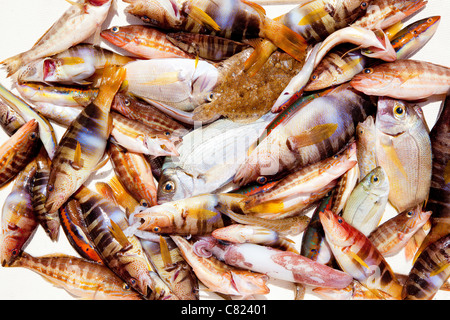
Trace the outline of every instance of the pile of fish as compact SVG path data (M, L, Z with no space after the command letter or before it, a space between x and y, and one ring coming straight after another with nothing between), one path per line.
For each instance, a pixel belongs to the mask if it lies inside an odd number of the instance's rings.
M259 298L269 293L272 279L294 283L298 300L307 292L323 299L433 299L439 290L447 290L450 271L450 67L409 59L429 41L439 25L440 15L415 21L414 14L428 5L426 0L304 0L280 17L270 19L261 5L248 0L122 0L128 5L121 13L111 0L77 0L29 50L0 62L12 83L12 90L0 85L0 123L9 139L0 146L0 185L12 187L1 209L0 261L3 268L28 268L79 299L117 299L198 300L203 286L225 298ZM35 258L26 249L40 226L54 243L64 236L79 256L54 253ZM436 122L430 131L421 107L430 98L443 102ZM139 17L142 23L100 29L109 15L116 14ZM397 274L386 259L402 252L412 265L409 274ZM106 165L111 166L112 176L105 180L96 174ZM55 136L54 124L65 128L62 137ZM382 219L389 206L396 214L390 219ZM101 46L100 40L114 47L114 51ZM97 43L85 43L89 37Z

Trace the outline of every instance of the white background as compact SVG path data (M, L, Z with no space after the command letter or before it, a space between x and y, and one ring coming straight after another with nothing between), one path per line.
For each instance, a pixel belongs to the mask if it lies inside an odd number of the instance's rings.
M31 48L40 37L64 12L71 5L63 0L2 0L0 8L0 61ZM0 299L74 299L66 291L54 287L32 271L21 268L0 268ZM435 15L441 15L440 25L436 33L429 43L416 54L413 59L422 60L450 67L450 1L444 0L429 0L426 8L410 19L407 24L423 18ZM56 253L62 253L77 255L68 243L62 230L58 242L52 243L40 227L25 251L35 256ZM261 299L294 299L294 287L292 283L281 281L270 280L269 285L272 291L267 295L257 297ZM137 18L125 15L124 10L126 4L121 1L117 1L117 9L112 11L102 27L104 29L117 25L137 24L141 23ZM443 97L437 97L421 103L430 130L434 124ZM410 263L405 262L403 250L397 256L387 259L393 270L400 273L407 274L411 267ZM279 16L294 7L293 5L279 5L277 6L265 6L268 16L272 18ZM10 192L12 184L0 190L0 206L3 206L4 199ZM9 88L11 84L5 73L1 69L0 74L0 83ZM201 299L219 298L215 294L205 291L201 291ZM440 290L434 299L450 299L450 294ZM104 176L111 176L111 168L109 164L101 170ZM7 141L7 135L0 129L0 143ZM64 131L59 127L55 125L56 134L59 139ZM385 215L382 222L393 216L392 207ZM308 290L305 299L319 299ZM115 50L117 49L101 41L102 46ZM297 249L301 245L298 241Z

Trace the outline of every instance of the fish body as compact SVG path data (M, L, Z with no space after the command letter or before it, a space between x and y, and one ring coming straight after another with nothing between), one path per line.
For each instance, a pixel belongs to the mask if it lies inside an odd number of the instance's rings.
M302 168L299 170L287 176L280 181L270 191L251 196L245 201L244 212L266 217L276 215L277 217L290 215L300 212L318 199L317 194L325 195L330 189L327 185L336 186L333 182L351 168L356 165L356 145L353 144L340 154L323 160ZM295 199L304 197L308 199L307 195L311 196L310 201L300 201L300 206L296 203ZM283 206L276 206L281 203ZM269 212L264 212L264 208Z
M378 166L366 175L356 186L353 190L343 210L342 217L346 222L367 236L377 227L384 213L388 201L389 189L389 180L383 167Z
M205 193L213 192L230 183L238 167L244 160L251 145L256 142L270 120L263 117L254 122L247 124L239 123L226 119L220 119L205 127L199 127L182 137L182 141L178 148L179 157L166 158L158 187L158 204L173 200L177 200Z
M56 212L61 206L88 178L103 156L111 129L111 124L109 118L110 106L115 93L119 88L125 76L125 71L123 68L109 67L105 71L99 93L95 100L91 104L84 108L80 114L70 125L61 139L56 153L52 163L48 186L48 196L45 207L51 212Z
M49 83L76 84L85 85L90 83L87 79L93 75L98 70L104 68L106 64L122 66L134 60L133 58L123 56L107 49L98 46L87 44L79 44L53 56L33 61L19 70L17 77L18 82L40 82Z
M341 176L338 180L336 188L334 192L332 201L333 205L331 211L336 214L340 215L350 196L356 185L358 181L359 175L359 169L358 165L356 165L350 169Z
M399 214L388 220L379 226L373 231L372 231L368 237L377 248L380 253L385 257L393 256L406 246L407 243L413 236L428 220L432 213L431 211L426 212L422 212L422 206L420 205L411 210L408 210Z
M255 180L260 176L271 176L279 173L292 171L332 156L344 147L355 133L356 125L374 112L374 105L366 96L360 95L351 89L347 83L336 88L325 95L313 100L283 120L267 137L263 139L239 168L233 182L243 185ZM327 129L327 134L323 134L322 129Z
M99 28L106 18L111 6L112 0L106 0L96 1L90 0L82 0L75 3L70 7L63 14L38 41L31 49L3 61L2 63L6 68L9 76L15 73L21 66L25 65L34 60L53 55L63 51L85 40L95 32Z
M2 266L8 266L17 259L33 237L39 224L37 220L33 209L31 187L32 180L36 172L36 162L32 161L21 171L16 180L11 191L6 198L2 208L0 246L0 261Z
M378 165L383 167L389 180L389 202L400 212L410 209L419 204L424 202L428 197L431 180L432 162L432 154L430 138L428 131L423 121L413 108L400 101L387 98L379 98L376 120L376 147L377 161Z
M103 38L114 45L119 47L134 55L148 59L173 58L191 58L196 57L175 46L166 36L166 34L154 28L150 28L143 25L128 25L126 26L115 26L109 29L103 30L100 34Z
M352 87L369 95L386 96L397 99L410 100L416 100L426 98L435 95L446 94L450 88L450 68L428 62L406 59L408 60L398 60L394 62L381 64L372 68L367 68L353 78L350 82Z
M104 300L142 300L141 296L115 274L107 267L101 264L73 256L58 254L39 257L34 257L24 252L20 258L10 267L20 267L32 270L57 287L62 288L72 295L79 299Z
M343 270L369 289L381 290L392 296L395 299L400 299L401 295L402 287L391 268L378 250L372 244L367 237L349 224L341 217L334 215L330 210L326 210L320 214L320 219L324 228L327 241L338 263Z
M357 125L356 132L357 156L358 164L360 172L359 180L361 180L370 172L377 167L376 148L376 136L375 138L376 133L375 122L373 116L369 116L362 122Z
M404 300L431 300L440 288L447 280L450 276L450 270L449 266L450 256L450 235L447 235L430 244L421 252L411 269L403 289L402 296Z
M4 186L7 184L19 174L37 154L40 146L39 142L39 128L38 123L34 120L30 120L16 131L9 139L0 146L0 186Z

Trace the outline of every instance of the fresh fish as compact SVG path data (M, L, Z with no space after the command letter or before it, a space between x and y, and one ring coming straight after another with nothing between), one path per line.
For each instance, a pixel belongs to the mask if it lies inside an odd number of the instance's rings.
M198 278L209 290L229 295L235 295L244 297L255 294L265 294L270 291L266 284L268 280L268 276L235 268L224 263L211 256L207 258L198 256L193 250L193 245L183 237L176 235L171 236L171 237L180 250L184 258L189 264Z
M299 254L259 245L248 243L240 244L236 244L220 241L211 237L203 237L200 241L204 242L204 251L208 252L220 260L233 266L244 269L265 274L273 278L291 282L323 287L342 288L350 284L352 277L346 273L326 266L304 257Z
M277 218L286 217L298 214L315 202L321 198L319 195L323 196L334 187L338 178L357 163L356 156L356 144L354 143L344 151L331 157L304 167L297 171L288 175L280 181L271 189L265 193L261 193L248 197L243 208L245 213L267 218Z
M150 165L142 154L133 153L126 150L121 150L121 148L113 144L109 144L109 152L112 165L120 182L125 188L141 205L149 207L153 206L157 204L156 192L157 192Z
M0 146L0 188L6 185L19 174L38 153L40 148L39 139L38 123L34 120L30 120L16 131L9 139Z
M450 68L428 62L409 59L405 60L398 60L394 62L381 64L372 68L367 68L353 78L350 83L352 87L368 95L386 96L397 99L410 100L415 100L427 98L433 95L446 94L450 88Z
M53 56L33 61L22 68L18 71L17 82L38 82L51 83L56 82L64 84L74 84L85 85L90 83L87 79L95 74L96 70L103 69L107 63L111 65L123 66L135 59L123 56L107 49L102 48L98 46L87 44L79 44Z
M447 235L430 244L421 252L414 264L410 272L403 288L402 296L404 300L431 300L435 295L441 286L446 283L450 275L450 270L449 266L450 260L450 235Z
M249 1L231 0L219 0L214 3L202 0L184 1L163 1L159 3L155 1L129 0L123 0L131 4L124 10L128 13L139 16L145 21L159 28L172 29L193 33L207 33L238 41L245 39L260 38L268 39L275 45L299 61L303 60L307 44L302 36L282 24L267 17L262 7Z
M331 210L334 213L340 215L358 181L359 175L359 169L358 165L355 165L341 176L338 181L335 189L333 193L332 204L333 204Z
M190 265L184 259L180 250L172 239L168 237L160 237L160 242L153 242L149 240L139 239L145 252L153 266L160 276L168 285L177 297L178 297L182 300L199 300L199 287L198 280Z
M327 241L333 254L340 266L344 271L369 289L375 292L380 290L390 295L395 299L401 299L402 286L389 265L378 250L374 246L367 237L349 224L341 217L334 215L330 210L326 210L320 213L320 219L324 228Z
M12 136L18 129L26 123L20 114L11 107L8 103L4 101L0 95L0 125L8 136Z
M129 63L125 66L126 70L126 78L125 83L128 92L143 99L152 104L158 103L170 106L183 111L191 111L200 104L211 99L210 95L212 90L218 81L219 73L216 67L205 61L197 61L194 59L167 58L161 59L139 60Z
M78 200L81 208L82 218L86 224L89 236L93 241L97 251L105 264L110 268L123 280L147 299L174 299L178 300L165 283L159 277L153 269L144 253L141 245L138 239L134 236L127 237L123 232L129 225L126 215L123 211L108 200L83 186L73 196L74 199Z
M59 236L60 221L58 212L49 213L45 208L45 204L47 197L47 186L50 174L51 161L49 158L47 153L43 147L35 159L36 163L36 172L32 182L31 187L33 206L36 218L52 241L57 241Z
M377 227L384 213L388 200L389 190L389 179L383 167L378 166L366 175L356 186L353 190L343 210L342 217L346 222L363 234L367 236Z
M432 154L430 138L427 128L421 118L413 108L400 101L392 99L380 97L378 101L378 108L376 118L376 146L377 162L386 172L389 182L389 202L400 212L410 209L423 202L428 198L431 180L432 164Z
M93 34L102 25L108 14L112 1L110 0L81 0L76 2L69 8L65 12L36 43L31 49L27 51L7 59L2 62L7 70L9 76L15 73L21 67L34 60L56 54L65 50L85 40Z
M372 116L368 116L365 121L361 122L357 125L356 132L357 154L358 165L360 172L359 179L360 181L370 172L377 167L376 148L376 131L374 118Z
M2 232L0 238L0 262L3 267L11 265L20 255L32 239L39 225L33 210L31 187L32 180L36 172L36 163L33 159L21 172L18 176L13 186L11 191L6 198L2 209L1 226Z
M350 80L365 68L376 63L376 60L363 56L360 50L354 51L355 47L350 45L341 45L329 52L315 69L311 76L309 81L304 90L309 91L318 90L343 83ZM439 24L440 19L439 15L428 18L419 20L407 26L400 31L392 38L391 43L396 53L397 59L407 59L424 46L433 36Z
M342 149L354 135L357 124L374 112L374 105L367 96L362 95L351 89L348 84L343 84L324 95L311 101L287 117L264 138L252 152L247 159L239 168L234 178L233 182L243 185L255 180L261 176L272 176L284 172L292 171L332 156Z
M55 133L53 128L49 121L33 110L30 105L15 95L0 84L0 96L4 102L5 102L12 108L22 116L26 122L27 122L33 119L39 124L39 137L43 144L51 160L56 152L57 141Z
M416 257L431 243L436 241L441 238L450 233L450 174L449 170L450 164L450 153L448 147L450 143L450 95L447 96L441 107L442 108L437 120L430 133L431 146L433 155L431 183L428 200L424 210L428 211L432 211L433 213L430 219L431 223L431 229L427 236L424 240L417 253Z
M125 76L125 69L118 67L110 66L105 69L101 86L98 95L94 101L84 109L77 118L73 121L60 141L54 158L52 162L50 176L48 184L48 197L45 206L49 213L56 212L69 197L86 181L100 161L103 156L111 129L111 124L109 116L110 107L113 98L116 92L119 88Z
M89 236L89 232L84 220L82 219L83 215L82 209L78 201L74 199L70 199L59 210L60 219L62 228L70 244L74 249L82 258L102 264L103 264L103 260L96 251L94 243Z
M422 212L422 206L420 205L411 210L408 210L399 214L388 220L379 226L373 231L372 231L368 237L371 242L375 245L380 253L385 257L393 256L406 246L407 243L418 230L421 229L428 220L432 213L431 211L426 212Z
M169 41L178 47L194 56L196 56L208 60L217 61L224 60L249 47L249 45L244 43L235 41L225 38L204 34L197 34L181 32L176 33L168 33L166 36Z
M60 254L49 255L40 257L34 257L24 252L20 258L15 261L11 267L21 267L26 268L35 272L57 287L62 288L75 297L79 299L108 300L143 300L139 293L131 289L131 287L117 276L107 267L103 265L77 257Z
M166 33L162 32L157 29L148 27L143 25L127 25L125 26L117 26L104 30L100 33L101 37L114 45L119 47L136 56L148 59L175 58L196 58L194 56L177 47L166 37Z
M268 117L263 117L252 123L247 124L237 123L227 119L221 119L205 127L199 127L184 136L182 142L178 147L179 157L166 158L158 187L158 203L164 203L169 201L181 199L205 193L211 193L230 183L240 163L245 160L249 148L256 141L273 116L269 115Z

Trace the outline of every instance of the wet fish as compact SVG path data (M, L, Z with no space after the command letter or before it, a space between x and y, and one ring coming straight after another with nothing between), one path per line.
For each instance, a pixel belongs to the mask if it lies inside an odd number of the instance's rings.
M105 151L106 145L111 129L111 124L109 116L110 106L115 93L119 88L125 76L125 69L111 66L106 68L103 77L102 84L100 88L99 93L95 100L83 110L77 118L73 121L60 141L58 148L52 163L48 187L48 197L45 206L50 213L57 211L66 200L85 182L102 158Z
M13 74L22 66L34 60L61 52L85 40L95 32L99 28L106 18L112 3L112 0L84 0L75 3L69 8L63 14L37 42L31 49L27 51L7 59L2 62L7 70L9 76Z
M428 131L423 121L414 109L403 102L393 99L380 97L378 101L378 108L376 118L376 145L377 163L385 170L389 180L389 202L400 212L410 209L418 204L422 203L427 199L431 181L432 161L432 154L430 138Z
M389 190L389 179L383 167L378 166L366 175L355 187L349 197L342 213L342 218L349 224L355 228L360 232L367 236L377 227L384 213L388 200Z
M386 96L398 99L409 100L415 100L427 98L433 95L446 94L450 88L450 68L434 64L429 62L408 59L406 60L398 60L394 62L381 64L372 68L367 68L353 78L350 83L354 88L369 95Z
M57 287L62 288L72 295L80 299L107 300L142 300L142 297L127 284L116 275L107 267L103 265L77 257L60 254L56 254L38 257L34 257L24 252L19 259L15 261L11 267L19 267L26 268L35 272Z
M104 30L100 33L101 37L114 45L119 47L134 55L148 59L173 58L196 58L194 56L177 47L166 37L166 33L162 32L157 29L148 27L143 25L127 25L123 26L114 26L111 28Z

